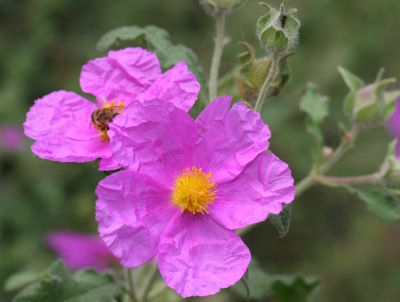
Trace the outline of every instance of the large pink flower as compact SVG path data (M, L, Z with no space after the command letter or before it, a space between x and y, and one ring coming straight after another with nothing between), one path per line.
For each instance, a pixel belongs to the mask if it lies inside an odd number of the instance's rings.
M392 135L397 139L396 152L397 157L400 157L400 97L397 101L397 103L395 111L392 116L391 116L387 122L387 126Z
M186 111L190 109L197 98L200 86L184 62L179 63L166 72L162 73L159 61L153 53L140 48L127 48L116 51L110 51L107 57L98 58L90 61L83 67L80 78L80 83L82 90L95 96L98 104L96 104L72 92L62 91L56 91L37 100L28 113L24 126L26 135L35 140L32 150L37 156L45 159L63 162L86 162L101 158L100 170L111 170L119 167L117 162L113 159L109 142L108 129L114 117L133 101L143 102L158 98L170 103Z
M99 232L106 244L123 265L132 268L142 265L156 257L161 275L167 284L183 297L211 295L237 282L244 275L250 260L250 252L234 230L265 220L269 214L278 214L284 205L291 202L294 197L293 179L287 165L267 150L270 131L262 121L259 114L246 108L244 104L239 103L230 108L231 98L221 97L213 102L194 120L184 111L166 102L155 100L150 102L130 104L121 115L116 117L110 129L111 145L115 157L127 170L114 173L100 182L97 188L96 218L99 224Z
M68 231L51 232L47 237L47 243L59 256L65 263L68 266L74 269L92 268L101 271L110 267L117 262L116 260L102 240L102 239L96 236L76 233Z

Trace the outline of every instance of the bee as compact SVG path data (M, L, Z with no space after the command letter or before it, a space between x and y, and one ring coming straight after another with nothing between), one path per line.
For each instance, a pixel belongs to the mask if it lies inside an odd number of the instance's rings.
M118 110L119 106L111 106L109 107L103 108L99 108L92 112L91 117L91 122L96 129L102 132L109 130L109 123L112 122L115 117L119 114Z

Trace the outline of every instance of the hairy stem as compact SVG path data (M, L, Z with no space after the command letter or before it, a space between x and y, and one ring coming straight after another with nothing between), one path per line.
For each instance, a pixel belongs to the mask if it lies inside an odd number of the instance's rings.
M225 42L225 15L221 15L216 18L216 34L214 42L215 43L213 56L211 64L209 80L209 101L211 101L217 97L218 80L220 64L224 46Z
M338 177L319 175L315 177L315 181L323 184L344 185L356 185L367 184L376 183L380 181L382 177L381 173L374 173L372 174L359 176L343 177Z
M304 193L307 189L311 187L314 183L315 182L314 177L312 174L309 174L309 175L302 179L296 186L296 197L297 197Z
M126 289L128 290L128 294L125 298L124 301L129 302L138 302L138 300L136 297L136 293L134 285L132 273L133 273L132 270L128 269L129 268L124 268L124 276Z
M328 172L353 146L354 141L356 140L359 134L359 130L358 127L353 127L352 129L343 136L341 143L336 149L331 157L323 164L318 168L317 172L318 175L322 175Z
M348 181L351 179L352 183L359 182L356 184L368 183L364 181L375 182L380 179L375 179L382 176L382 172L365 176L344 178L324 176L323 174L327 173L353 146L354 141L358 138L359 130L356 126L344 135L340 144L335 150L332 156L329 158L320 166L312 169L308 175L296 184L296 197L298 197L314 185L318 183L328 183L322 180L335 180L344 179ZM237 232L240 236L248 233L254 226L254 224L248 227Z
M254 108L256 112L261 112L262 109L265 101L267 98L270 87L273 81L277 75L279 71L279 61L280 61L277 55L273 55L272 60L271 66L268 73L267 78L266 78L260 91Z
M153 285L157 278L157 264L153 262L151 270L144 286L141 302L147 302L149 295Z
M300 181L296 187L296 196L299 196L307 190L314 185L320 181L317 180L326 173L333 168L333 167L353 146L354 141L358 138L359 131L358 127L353 127L351 130L344 134L341 141L340 145L336 148L331 157L326 160L321 166L313 168L310 172L304 179Z

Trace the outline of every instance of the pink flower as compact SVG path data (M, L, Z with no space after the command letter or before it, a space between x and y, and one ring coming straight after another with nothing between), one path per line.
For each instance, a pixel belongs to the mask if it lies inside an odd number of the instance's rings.
M396 153L397 157L400 157L400 97L397 101L397 106L395 111L392 116L391 116L387 122L387 127L391 133L397 140Z
M109 141L108 130L114 117L122 112L133 101L145 102L157 98L163 99L186 111L190 109L197 98L200 86L184 62L179 63L163 74L157 57L149 51L139 48L128 48L116 51L110 51L107 57L98 58L90 61L83 67L80 78L80 83L82 90L95 96L97 100L96 104L72 92L58 91L51 93L36 101L28 113L24 126L26 135L35 140L32 149L33 153L44 159L63 162L87 162L101 158L100 165L100 170L111 170L119 168L118 163L113 159Z
M74 269L92 268L101 271L110 267L117 261L104 243L101 238L91 235L86 235L65 231L63 232L53 232L48 235L47 238L48 245L56 252L66 265Z
M2 150L10 152L17 151L23 147L24 141L22 130L14 126L4 126L0 127L0 150Z
M291 202L294 197L293 179L287 165L268 151L270 132L258 114L241 103L235 105L230 109L231 97L221 97L213 102L194 120L184 111L166 102L160 101L133 104L114 120L110 128L111 146L116 158L127 170L114 173L100 182L97 188L96 218L99 224L99 232L105 243L125 267L135 268L157 257L160 272L165 282L183 297L211 295L237 282L244 274L251 258L249 250L235 231L266 219L269 214L277 214L282 210L282 206Z

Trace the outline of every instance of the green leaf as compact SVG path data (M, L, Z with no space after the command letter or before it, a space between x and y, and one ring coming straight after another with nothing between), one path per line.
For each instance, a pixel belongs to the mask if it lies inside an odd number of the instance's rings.
M282 275L275 277L275 281L273 285L273 290L275 294L277 301L282 302L305 302L310 301L310 299L313 295L318 287L320 283L319 279L315 277L307 277L300 275Z
M364 84L364 82L358 77L344 68L342 67L338 67L338 70L342 77L344 81L350 90L355 92L356 91L360 89Z
M196 75L197 79L205 89L205 80L204 71L196 54L190 49L185 46L179 44L175 45L171 42L171 38L168 32L155 26L147 26L143 28L136 26L124 26L111 31L102 36L97 44L97 49L100 51L105 51L111 49L116 49L129 46L143 47L155 53L158 57L163 70L167 70L182 60L186 62L190 70Z
M260 300L272 296L273 292L272 290L273 280L270 275L265 272L261 269L257 260L253 259L250 264L245 276L242 281L238 283L234 286L232 288L238 295L246 299L251 300L249 299Z
M314 123L319 124L328 116L329 112L329 98L325 96L318 94L317 87L314 83L309 83L305 94L302 98L300 102L300 109L308 115Z
M271 215L269 216L269 220L274 226L277 230L280 237L281 238L285 237L287 234L289 230L291 218L291 205L286 205L281 212L277 215Z
M360 199L364 201L366 205L369 210L377 215L383 222L387 223L391 223L400 220L400 199L389 191L382 187L374 187L367 190L358 189L351 186L342 186L346 189L351 193L357 195Z
M24 271L16 273L8 278L5 283L4 288L5 291L12 291L23 288L37 280L42 274L43 273L39 273L30 271Z
M269 274L263 271L256 260L252 260L245 277L246 281L236 284L232 289L240 296L248 300L265 301L269 298L274 298L273 301L282 302L305 302L309 300L315 292L321 282L315 277L306 277L300 274L288 275L290 274L280 275Z
M122 294L122 286L116 283L111 275L107 274L100 274L93 270L85 270L72 274L66 270L62 262L55 262L49 269L47 274L39 280L28 287L18 294L13 300L13 302L85 302L89 301L104 302L113 302L116 298Z
M306 122L306 129L309 134L311 134L315 141L315 147L313 153L314 161L317 163L321 161L322 157L323 137L321 129L321 125L324 120L329 114L329 98L318 93L316 84L309 83L306 91L300 102L300 109L308 115L308 118Z
M96 47L98 51L106 51L114 47L121 47L121 43L122 44L126 42L130 42L137 43L137 46L141 46L144 47L146 42L145 39L145 34L144 29L137 26L125 26L123 27L117 28L108 32L102 36L98 42Z

